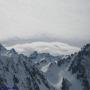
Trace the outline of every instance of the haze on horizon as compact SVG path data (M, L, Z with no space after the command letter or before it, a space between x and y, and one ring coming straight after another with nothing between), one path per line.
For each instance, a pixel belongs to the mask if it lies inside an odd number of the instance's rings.
M90 43L90 0L0 0L0 42L5 44L6 45L10 45L20 43L27 43L40 41L47 42L55 42L55 41L67 43L72 45L81 46L87 43Z

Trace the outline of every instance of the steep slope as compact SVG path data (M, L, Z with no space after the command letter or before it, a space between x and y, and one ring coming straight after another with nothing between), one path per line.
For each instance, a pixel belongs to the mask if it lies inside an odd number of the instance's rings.
M0 46L0 88L9 88L8 90L12 90L10 88L14 89L19 90L90 90L90 44L87 44L77 53L69 55L54 56L48 53L39 53L35 51L30 57L28 57L22 54L18 54L14 49L8 50L1 45Z
M40 70L43 72L46 72L47 71L49 66L51 63L56 61L56 62L60 60L62 57L63 59L63 55L59 56L54 56L48 53L39 53L36 51L30 55L30 60L31 58L32 62L36 63L35 64L39 69Z
M43 73L38 70L37 67L34 66L32 61L28 57L23 55L24 54L18 54L14 49L10 50L5 49L1 44L0 47L0 89L9 90L54 90L53 86L51 85L50 84L44 76Z
M69 71L72 72L73 76L75 74L77 79L81 81L83 89L84 90L90 90L90 44L88 44L84 46L81 50L74 58L70 67L69 66Z
M60 58L56 59L54 57L54 60L49 60L48 62L47 58L45 61L45 59L41 61L36 64L39 68L40 70L44 72L45 76L46 76L50 83L52 83L52 85L56 87L57 90L90 90L90 44L85 45L78 53L77 53L70 55L64 57L64 56Z
M62 77L63 79L62 75L62 72L65 71L70 62L70 60L72 56L53 56L49 54L48 53L48 58L46 53L41 53L43 54L37 53L38 54L33 53L34 59L31 60L34 61L32 60L37 61L39 62L35 63L35 67L36 65L39 69L40 70L42 71L47 78L49 82L59 90L60 88L61 82L60 84ZM43 57L44 54L44 59Z

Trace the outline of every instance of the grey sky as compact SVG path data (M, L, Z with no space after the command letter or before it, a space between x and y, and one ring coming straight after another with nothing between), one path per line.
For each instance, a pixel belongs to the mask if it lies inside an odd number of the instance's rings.
M90 0L0 0L0 41L1 41L5 43L5 39L7 42L13 43L13 37L15 42L23 42L27 41L27 42L40 40L41 41L59 41L77 45L80 46L80 45L85 43L90 42L90 4ZM17 39L18 38L20 39Z

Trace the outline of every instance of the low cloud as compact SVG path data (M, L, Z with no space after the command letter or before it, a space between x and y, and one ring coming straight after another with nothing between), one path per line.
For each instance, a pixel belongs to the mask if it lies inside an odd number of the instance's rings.
M70 45L58 42L34 42L32 43L18 44L11 47L7 47L8 49L15 48L17 52L22 53L26 55L29 55L35 51L39 52L40 53L49 53L53 55L66 55L71 54L80 50L79 48L72 46L70 46Z

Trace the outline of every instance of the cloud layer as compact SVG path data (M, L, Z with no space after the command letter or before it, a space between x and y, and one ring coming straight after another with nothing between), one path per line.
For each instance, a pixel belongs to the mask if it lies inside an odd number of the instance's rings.
M0 0L0 41L5 41L7 38L10 42L11 38L13 44L13 37L15 41L16 38L26 39L33 41L34 41L36 37L37 38L39 39L35 41L48 41L48 39L50 40L52 37L53 41L62 41L67 43L67 41L71 44L81 44L90 41L90 0L52 0ZM18 39L17 40L16 42L18 42ZM49 38L47 38L48 36Z
M71 54L80 50L79 48L71 46L70 45L58 42L50 42L52 43L46 42L35 42L31 43L20 44L10 47L8 47L8 49L15 48L17 52L22 53L26 55L29 55L35 51L39 52L40 53L49 53L53 55L66 55Z

